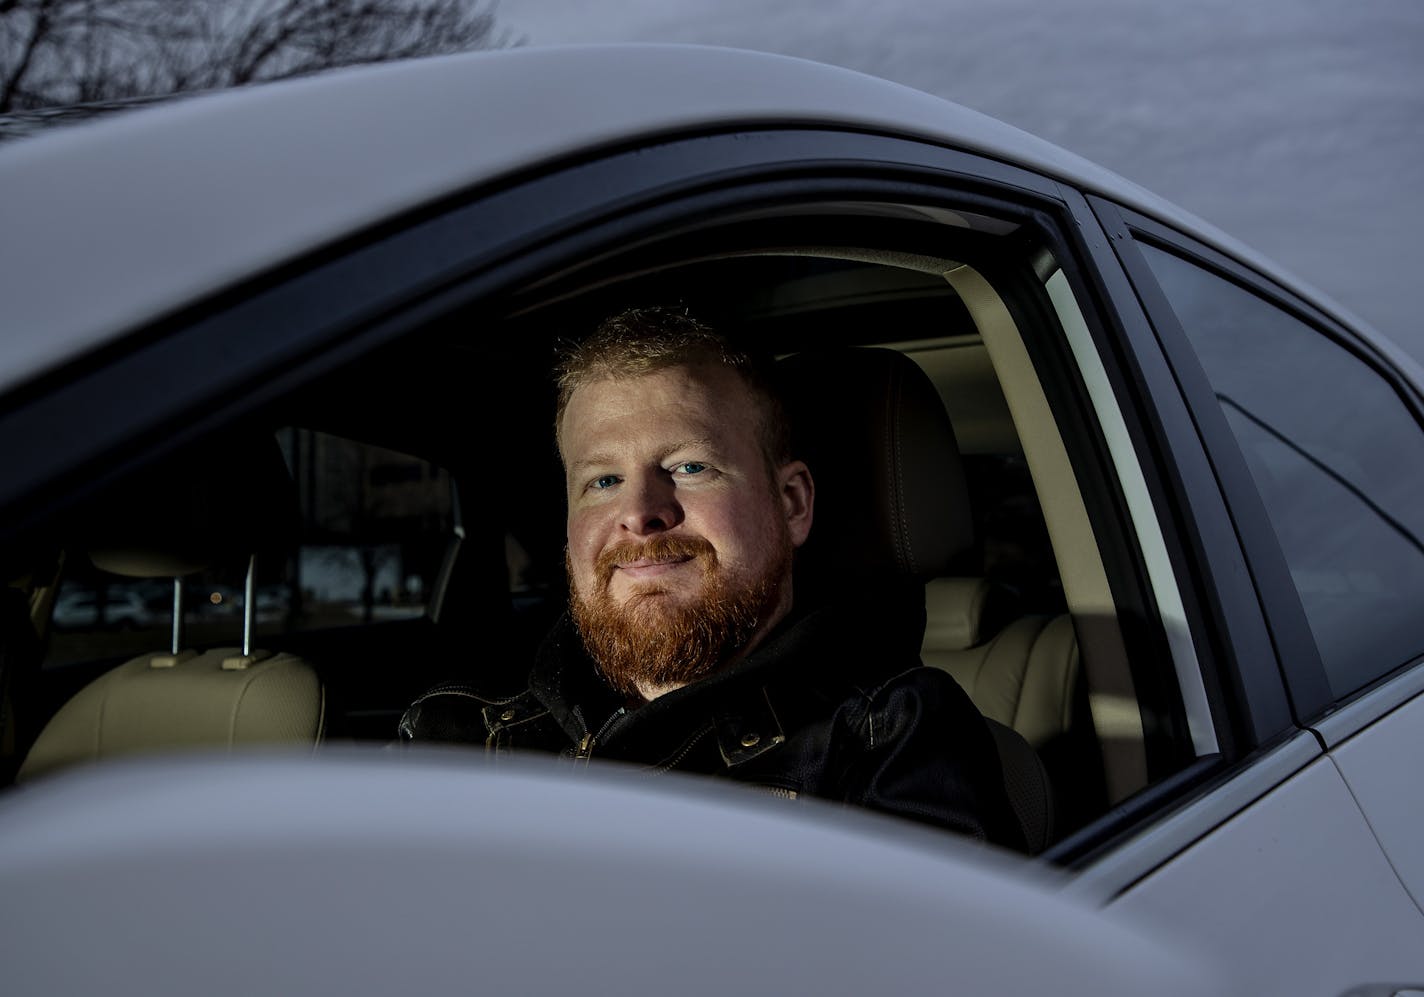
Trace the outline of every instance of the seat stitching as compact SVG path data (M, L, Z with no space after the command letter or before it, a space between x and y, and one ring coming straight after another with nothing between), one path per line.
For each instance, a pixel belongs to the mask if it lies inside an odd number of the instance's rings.
M1070 667L1063 669L1062 680L1063 687L1060 692L1060 701L1063 705L1063 712L1061 718L1063 729L1067 730L1071 725L1072 719L1072 711L1071 690L1073 679L1073 674L1077 669L1071 666L1079 665L1080 655L1076 639L1076 631L1074 631L1069 662Z
M324 682L318 681L319 695L319 706L316 731L313 741L313 754L324 739L325 731L325 716L327 701Z
M236 724L241 705L258 675L262 671L261 664L267 664L264 662L249 670L242 683L240 691L230 711L229 724L227 743L229 752L236 743Z
M998 634L985 645L984 653L980 658L975 669L972 680L974 689L979 689L984 674L990 660L994 655L994 651L998 641Z
M1025 702L1025 691L1028 685L1028 676L1033 667L1035 652L1039 649L1039 644L1047 627L1047 622L1042 622L1037 632L1029 642L1027 655L1025 657L1024 668L1021 674L1018 694L1015 699L1012 727L1018 731L1018 725Z
M909 539L909 525L905 502L906 489L904 484L903 433L900 425L901 407L898 403L901 395L901 384L896 372L892 370L892 385L886 399L890 409L886 430L892 434L891 447L894 454L895 487L894 496L897 511L895 540L902 561L912 573L916 573L913 547Z
M108 688L113 683L106 681L104 689L104 694L100 700L98 717L95 727L95 734L93 748L93 758L96 760L102 757L102 750L103 738L102 734L105 717L110 698Z

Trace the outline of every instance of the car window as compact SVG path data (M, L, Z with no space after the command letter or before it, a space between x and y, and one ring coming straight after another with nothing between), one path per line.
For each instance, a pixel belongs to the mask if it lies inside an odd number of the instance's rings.
M297 530L256 562L256 639L263 649L297 657L320 679L325 740L390 741L407 706L439 683L513 698L528 688L531 665L568 599L564 578L565 487L553 435L551 367L561 345L630 305L685 308L773 356L788 357L846 346L896 350L920 368L944 403L957 441L943 446L942 465L963 467L973 540L925 586L922 661L952 676L983 715L1019 737L1045 772L1058 818L1050 843L1108 817L1120 824L1123 804L1215 752L1210 715L1162 546L1154 512L1122 497L1145 492L1114 423L1123 420L1106 378L1090 365L1094 300L1054 258L1066 245L1047 223L1013 205L867 199L811 201L802 195L780 211L762 201L636 239L612 239L602 249L411 319L411 331L334 363L242 413L240 430L274 434L295 492ZM172 582L100 577L71 541L85 523L82 509L53 525L66 547L64 612L54 611L49 663L84 666L43 689L36 727L75 696L81 684L131 655L168 646ZM189 643L205 653L242 639L243 563L185 582ZM149 614L140 630L122 629L131 590ZM103 602L103 611L86 609L85 593ZM945 509L946 527L964 511Z
M856 250L819 248L677 261L674 249L650 250L539 291L538 300L521 300L506 336L576 335L621 305L670 299L758 339L777 355L844 344L900 349L930 377L950 415L973 506L975 547L926 589L927 629L922 659L950 673L986 715L1028 736L1056 785L1060 837L1086 825L1126 799L1217 749L1199 670L1160 537L1157 518L1144 496L1134 510L1135 524L1113 519L1102 496L1115 488L1142 493L1141 471L1128 454L1116 465L1099 463L1093 438L1105 432L1084 411L1105 422L1122 418L1099 369L1094 398L1082 408L1067 403L1089 375L1072 369L1078 352L1092 352L1080 291L1042 255L1021 251L1015 262L1026 281L994 280L969 265L894 251L867 235L867 245ZM511 548L510 576L558 577L563 550L536 539L550 529L523 509L511 513L517 535L535 542ZM560 609L563 591L520 585L516 604L542 599L548 612ZM1151 545L1152 567L1129 579L1118 568ZM857 204L859 217L890 208ZM1164 624L1137 625L1143 617L1170 621L1172 636ZM993 220L996 232L1016 231L1002 218ZM535 430L547 441L547 423Z
M298 609L277 614L287 630L306 630L424 616L454 534L454 510L451 478L445 470L410 454L310 429L287 427L277 433L294 479L301 522L300 541L289 564L285 585L269 591L273 602L298 603Z
M1424 432L1392 387L1362 360L1310 326L1245 289L1174 254L1145 243L1140 247L1196 352L1257 485L1315 639L1334 695L1342 698L1424 653L1424 624L1418 612L1418 594L1424 587L1424 506L1417 500L1424 486Z
M453 533L452 485L448 473L424 460L381 447L299 427L283 427L275 435L294 485L292 502L297 524L290 541L282 550L264 551L254 562L254 636L259 638L423 617L434 592ZM52 668L152 651L170 644L175 613L173 578L131 577L96 568L82 548L66 550L61 579L51 612L45 667ZM184 644L195 646L242 643L247 562L243 560L209 567L181 578Z

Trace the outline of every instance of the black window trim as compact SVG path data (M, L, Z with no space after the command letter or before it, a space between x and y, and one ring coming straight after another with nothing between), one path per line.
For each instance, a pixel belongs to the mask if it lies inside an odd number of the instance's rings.
M1194 406L1212 428L1211 446L1230 483L1223 481L1233 512L1247 534L1253 571L1260 578L1272 632L1282 644L1282 664L1300 725L1309 727L1347 704L1352 703L1421 663L1419 659L1398 665L1355 690L1337 696L1331 690L1319 651L1282 551L1240 447L1220 411L1200 363L1146 261L1134 245L1123 253L1135 284L1145 296L1153 321L1177 354L1174 364L1193 385ZM1424 433L1424 401L1415 387L1367 340L1317 306L1237 260L1150 219L1123 209L1124 223L1134 239L1175 254L1258 297L1312 329L1362 363L1391 388Z
M1093 306L1103 326L1088 322L1128 421L1166 541L1214 713L1223 758L1234 760L1296 728L1279 670L1248 667L1251 661L1275 661L1275 652L1236 532L1212 476L1210 463L1172 373L1112 244L1122 238L1096 214L1098 198L1074 191L1065 198L1076 220L1074 234L1089 265L1076 272L1063 264L1071 283Z

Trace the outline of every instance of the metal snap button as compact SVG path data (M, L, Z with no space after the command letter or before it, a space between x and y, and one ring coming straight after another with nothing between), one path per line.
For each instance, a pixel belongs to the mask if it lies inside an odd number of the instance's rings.
M501 721L509 721L514 719L516 715L515 709L506 709L500 716Z
M749 733L742 736L740 742L743 747L750 748L755 746L759 743L761 739L759 735L755 733Z

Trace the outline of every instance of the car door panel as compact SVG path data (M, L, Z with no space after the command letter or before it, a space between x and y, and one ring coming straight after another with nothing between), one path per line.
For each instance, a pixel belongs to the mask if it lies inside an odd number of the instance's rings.
M1190 936L1238 970L1245 992L1337 995L1363 983L1424 981L1424 916L1400 883L1333 762L1322 758L1138 882L1113 903L1114 908L1176 935Z
M1418 778L1419 764L1424 758L1424 694L1401 706L1329 753L1388 859L1417 904L1424 908L1424 836L1420 832L1420 816L1424 811L1424 787Z

